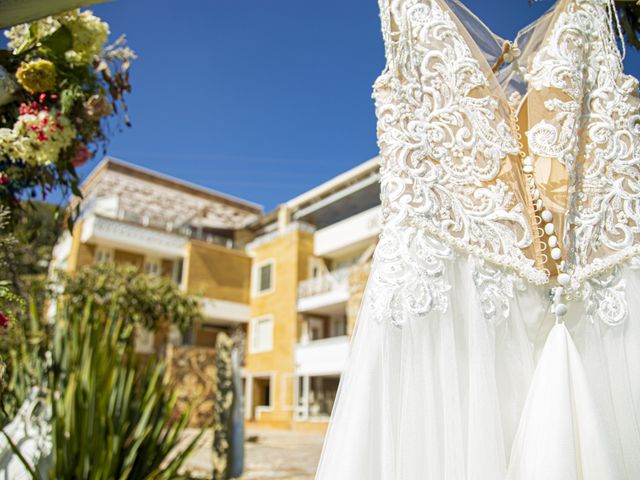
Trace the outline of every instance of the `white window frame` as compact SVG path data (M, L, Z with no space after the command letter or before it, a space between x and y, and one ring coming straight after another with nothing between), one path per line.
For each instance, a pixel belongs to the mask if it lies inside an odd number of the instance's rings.
M269 352L273 350L274 342L274 316L269 314L258 317L252 318L250 321L249 351L249 352L253 354L260 353ZM266 320L270 321L271 327L271 332L270 345L261 347L256 347L256 327L258 323Z
M274 292L275 290L276 275L275 274L276 264L275 259L271 258L272 259L267 259L255 264L253 268L252 275L252 293L253 297L257 297L269 294ZM270 286L269 288L261 291L259 288L260 287L259 283L261 278L260 272L263 267L268 266L266 265L271 265Z
M152 276L156 276L158 277L162 275L162 259L157 257L153 257L145 256L143 264L143 272L148 275ZM147 265L152 265L157 267L157 271L148 271Z
M276 377L276 371L266 371L264 372L247 372L245 376L244 375L245 383L245 419L249 419L253 416L256 420L260 420L262 414L274 411L276 395L275 393ZM253 393L253 379L264 379L269 378L270 390L269 401L270 405L260 405L255 407L255 411L252 411Z
M94 263L113 263L115 260L115 252L113 248L104 247L100 246L97 246L95 251L94 258Z

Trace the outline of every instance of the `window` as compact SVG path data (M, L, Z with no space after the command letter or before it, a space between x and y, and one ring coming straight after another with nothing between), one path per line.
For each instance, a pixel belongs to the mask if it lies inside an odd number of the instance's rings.
M102 247L97 247L95 254L95 263L106 263L114 261L114 254L113 249L106 248Z
M182 285L183 281L183 259L179 259L179 260L173 262L173 271L172 275L173 281L176 285Z
M272 411L274 403L274 382L275 378L273 374L263 373L265 374L256 374L247 378L245 382L246 391L245 396L246 403L245 418L253 420L259 420L262 413Z
M313 317L308 319L308 324L309 340L311 341L318 340L324 338L324 327L325 321L322 319Z
M274 261L269 261L256 265L254 272L254 294L259 295L269 293L274 290Z
M251 320L250 343L250 349L251 353L258 353L272 350L273 346L273 317L269 316Z
M331 325L332 329L331 336L342 336L346 335L346 318L343 316L336 318L332 319Z
M155 259L147 258L145 260L143 270L145 274L153 276L161 276L161 263L159 259Z

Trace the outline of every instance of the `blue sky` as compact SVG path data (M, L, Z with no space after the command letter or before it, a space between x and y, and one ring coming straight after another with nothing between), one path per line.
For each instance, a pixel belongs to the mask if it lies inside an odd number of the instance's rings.
M133 127L115 135L109 146L109 155L262 204L269 209L377 154L371 86L383 66L384 58L376 0L368 0L142 0L119 0L92 8L111 25L113 38L124 32L139 56L132 69L133 93L127 98ZM553 4L546 0L529 7L526 0L467 0L465 4L498 34L509 38ZM640 74L640 53L629 51L628 72ZM95 160L82 169L83 176L96 164Z

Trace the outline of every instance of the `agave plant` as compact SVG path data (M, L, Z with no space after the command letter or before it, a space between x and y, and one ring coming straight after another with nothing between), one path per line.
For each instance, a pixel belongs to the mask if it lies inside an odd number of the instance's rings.
M52 363L49 380L51 389L53 441L52 468L50 478L105 480L110 479L172 479L193 449L200 437L196 436L185 449L168 461L188 423L189 411L174 420L172 414L176 399L166 381L166 367L164 361L156 360L142 365L133 345L133 326L119 312L117 298L110 309L94 308L94 299L88 298L82 315L69 315L68 305L61 308L53 336Z
M0 0L0 28L7 28L22 23L28 22L76 8L79 8L107 1L108 0Z
M21 390L28 390L34 383L27 380L40 378L38 387L43 390L47 404L51 406L52 453L49 460L50 468L46 478L77 480L166 480L178 478L178 471L195 447L202 434L196 436L183 448L176 452L190 417L188 411L176 418L174 408L176 397L167 383L166 364L160 359L144 362L135 352L133 338L134 326L123 314L117 298L113 298L110 306L105 306L88 296L81 311L63 298L58 307L54 323L43 322L32 308L32 325L40 325L40 337L47 346L48 355L34 359L34 365L21 365L23 372L36 367L33 377L26 374L17 379L23 383ZM34 479L39 478L35 466L27 465ZM29 361L26 354L21 360Z

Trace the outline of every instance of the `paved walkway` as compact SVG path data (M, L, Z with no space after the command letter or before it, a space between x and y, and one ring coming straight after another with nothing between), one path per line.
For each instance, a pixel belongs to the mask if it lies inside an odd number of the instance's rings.
M323 434L298 432L286 430L249 429L246 433L247 440L245 452L245 472L241 480L313 480L322 447ZM187 462L186 469L193 478L210 478L212 469L211 462L211 454L212 432L207 432L198 448Z

